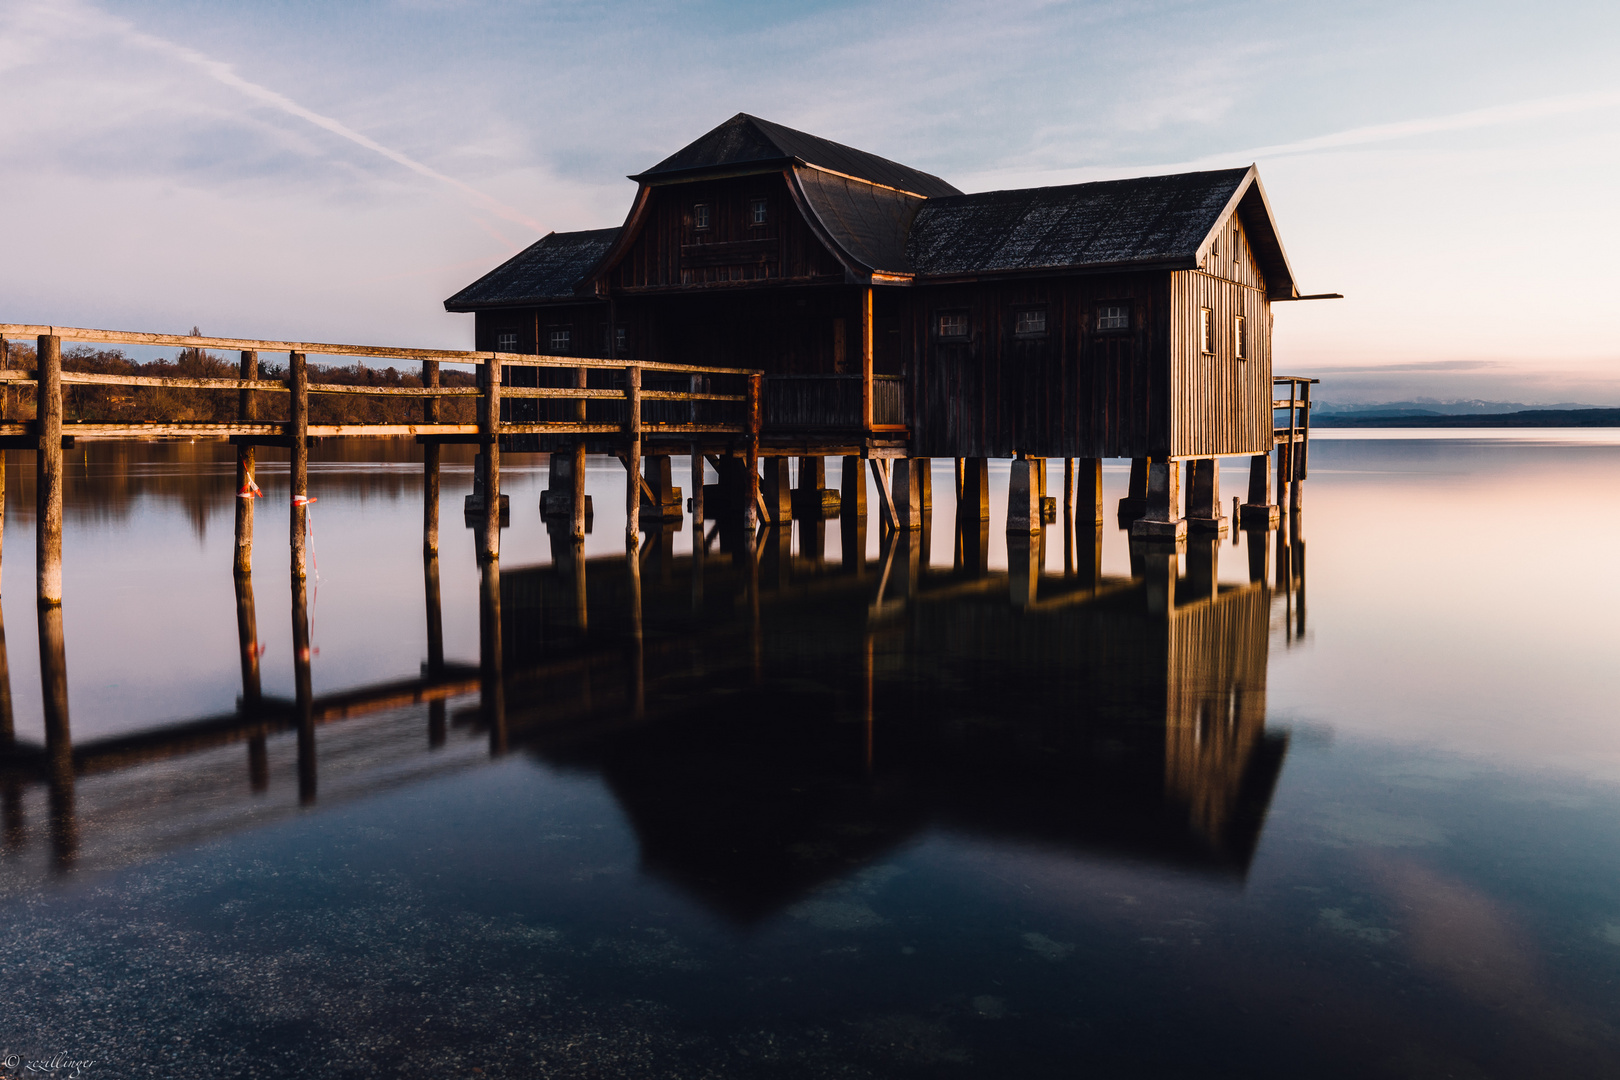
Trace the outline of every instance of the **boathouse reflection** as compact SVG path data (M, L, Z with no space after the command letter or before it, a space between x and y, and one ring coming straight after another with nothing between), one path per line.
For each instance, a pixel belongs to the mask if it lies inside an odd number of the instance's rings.
M75 745L71 737L60 607L41 612L39 650L45 693L46 745L20 745L12 728L2 625L0 632L0 831L7 853L30 846L29 813L47 814L50 861L67 867L101 832L196 838L259 822L273 778L296 774L297 805L329 798L320 770L337 768L346 795L471 760L445 750L451 729L487 734L487 753L526 752L550 763L598 772L638 830L645 866L737 920L761 918L825 881L930 828L1007 838L1079 853L1153 860L1239 879L1248 871L1287 741L1265 727L1265 679L1273 612L1281 614L1285 641L1304 633L1304 546L1296 512L1275 539L1264 528L1250 535L1248 585L1219 584L1220 536L1169 546L1132 546L1131 577L1102 576L1100 529L1009 537L1009 571L989 572L985 522L958 521L951 568L928 566L924 529L887 533L878 560L865 559L865 517L841 521L843 558L828 560L822 519L798 522L798 543L787 529L699 531L693 554L676 556L671 530L653 524L637 551L591 560L566 528L553 533L551 565L503 570L497 560L480 565L480 666L445 662L437 551L424 554L428 654L419 677L317 697L311 690L308 619L301 581L293 580L294 701L263 697L252 579L236 581L242 695L235 713ZM218 755L246 742L246 764L173 782L169 799L153 799L144 770L181 755ZM1063 543L1065 573L1044 574L1044 543ZM425 712L427 733L402 738L398 718ZM88 776L129 778L79 798ZM152 843L123 842L120 851L150 850Z

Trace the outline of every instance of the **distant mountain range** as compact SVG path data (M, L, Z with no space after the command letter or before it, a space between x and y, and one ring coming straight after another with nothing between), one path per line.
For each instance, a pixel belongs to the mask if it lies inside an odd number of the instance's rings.
M1526 412L1588 410L1612 408L1590 403L1572 403L1537 404L1478 400L1440 401L1435 399L1421 398L1416 400L1375 403L1317 403L1313 410L1313 423L1327 416L1431 417L1436 416L1472 416Z
M1461 414L1445 414L1434 411L1415 413L1364 413L1313 411L1312 426L1327 428L1468 428L1491 427L1620 427L1620 407L1543 406L1538 408L1507 412L1476 412Z

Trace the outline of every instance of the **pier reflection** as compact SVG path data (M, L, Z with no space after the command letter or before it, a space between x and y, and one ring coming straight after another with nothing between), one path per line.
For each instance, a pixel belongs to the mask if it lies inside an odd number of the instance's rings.
M423 555L427 652L419 677L322 696L313 694L307 589L292 579L293 701L263 696L252 578L235 582L243 690L235 713L75 745L69 728L61 608L42 611L39 642L47 720L44 746L20 745L11 729L2 624L0 631L0 798L5 856L35 848L56 868L117 865L179 836L194 839L438 771L513 752L600 776L637 832L645 867L737 921L758 919L898 844L935 829L1045 846L1077 856L1150 860L1240 882L1248 870L1286 750L1286 736L1266 729L1266 671L1274 624L1285 643L1305 633L1303 524L1294 513L1280 531L1247 533L1247 584L1221 583L1218 535L1175 546L1132 545L1129 577L1102 575L1100 528L1008 537L1009 570L988 569L986 522L958 520L952 566L929 566L927 529L885 533L875 562L849 541L837 561L827 559L824 520L750 533L731 525L697 533L694 554L676 556L671 529L654 524L624 554L589 559L567 528L551 533L551 563L517 568L486 560L479 574L479 665L446 661L437 551ZM1044 572L1047 536L1065 548L1062 573ZM847 542L865 532L863 518L839 521ZM30 830L29 814L44 814L44 831Z

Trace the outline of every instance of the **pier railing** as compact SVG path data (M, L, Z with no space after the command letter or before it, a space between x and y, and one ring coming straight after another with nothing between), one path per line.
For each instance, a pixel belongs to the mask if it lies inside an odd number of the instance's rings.
M1280 499L1283 489L1290 489L1290 505L1297 508L1300 503L1298 483L1307 478L1311 403L1311 387L1319 383L1319 379L1290 376L1274 376L1273 421L1274 444L1277 448L1277 477ZM1276 421L1276 413L1284 411L1287 415L1286 422L1279 426ZM1279 395L1285 386L1288 395L1285 399Z
M768 431L870 430L876 432L903 432L907 429L904 405L904 380L902 376L873 375L870 382L871 424L867 425L864 414L866 389L864 377L859 374L769 375L764 377L763 426Z

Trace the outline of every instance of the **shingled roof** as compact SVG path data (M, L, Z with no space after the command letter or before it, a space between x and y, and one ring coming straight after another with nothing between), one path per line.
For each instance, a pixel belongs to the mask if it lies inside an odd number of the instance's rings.
M609 248L620 232L619 228L549 234L445 301L446 311L465 312L482 308L534 304L574 298L574 288Z
M924 197L960 194L958 189L938 177L870 153L745 114L740 113L641 174L629 178L645 183L749 166L798 163L843 174Z
M905 245L907 262L917 277L953 276L1022 271L1147 267L1190 268L1197 265L1204 244L1236 202L1269 285L1292 290L1292 278L1252 167L1052 187L987 192L926 200L918 212Z

